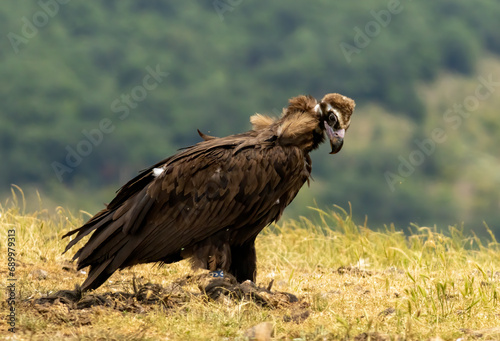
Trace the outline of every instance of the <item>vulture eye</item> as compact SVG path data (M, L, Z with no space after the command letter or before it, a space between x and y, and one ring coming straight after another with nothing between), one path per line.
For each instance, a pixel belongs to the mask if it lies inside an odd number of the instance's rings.
M332 112L331 111L328 117L329 123L332 127L336 122L337 124L337 120L338 120L336 115Z

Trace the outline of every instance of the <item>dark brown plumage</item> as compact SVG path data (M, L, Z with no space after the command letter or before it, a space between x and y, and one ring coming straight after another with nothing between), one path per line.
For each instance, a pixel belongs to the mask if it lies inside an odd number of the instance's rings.
M109 205L89 220L85 225L66 234L63 238L76 234L67 246L65 252L87 235L93 232L87 243L77 251L73 258L78 260L78 269L90 266L88 277L82 285L83 290L96 289L117 270L137 264L154 262L171 263L191 256L194 266L211 270L221 270L231 273L240 281L249 279L255 281L256 267L255 238L264 227L280 218L286 206L291 202L310 175L312 163L308 153L317 148L327 135L334 154L341 149L345 132L348 128L355 104L353 100L338 94L328 94L319 103L310 96L292 97L279 120L258 114L251 117L253 129L245 133L219 138L200 134L204 141L187 148L147 169L123 186Z

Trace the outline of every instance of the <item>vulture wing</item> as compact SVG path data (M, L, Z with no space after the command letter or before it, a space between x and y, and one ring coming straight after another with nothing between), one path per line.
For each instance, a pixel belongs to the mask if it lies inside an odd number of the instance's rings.
M89 240L75 255L79 269L90 265L89 275L82 286L82 290L98 288L115 270L141 263L177 261L196 252L196 246L214 236L221 236L235 245L257 235L263 227L280 217L284 209L293 199L310 174L310 166L301 150L292 146L285 147L275 143L275 139L261 139L253 132L222 138L210 138L184 150L144 171L121 188L110 204L81 227L68 233L65 237L77 233L76 237L66 246L66 251L87 235L93 232Z

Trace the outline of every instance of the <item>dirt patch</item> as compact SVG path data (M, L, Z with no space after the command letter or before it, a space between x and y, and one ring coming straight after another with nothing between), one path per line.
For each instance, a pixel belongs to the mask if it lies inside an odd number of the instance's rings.
M103 307L123 312L144 313L159 305L166 310L181 306L189 301L194 297L199 297L203 299L223 302L227 300L239 301L244 300L252 301L265 308L274 309L287 309L284 320L288 322L300 323L309 317L308 303L300 300L294 295L286 292L272 291L272 280L267 287L260 287L250 281L238 283L232 275L226 275L222 278L213 278L209 273L195 276L188 276L181 278L166 286L149 283L138 285L133 281L133 292L82 293L78 286L73 290L62 290L48 296L28 300L24 303L32 305L35 310L42 315L50 315L56 319L74 322L82 325L90 323L89 318L79 313L97 307ZM193 285L198 287L199 291L193 292Z
M148 283L136 289L134 293L120 292L109 292L101 294L91 293L82 293L79 287L74 290L62 290L48 296L32 300L32 303L36 306L48 306L61 304L67 306L71 310L78 310L90 308L96 306L101 306L111 308L119 311L123 311L139 313L147 311L155 304L160 304L166 308L171 308L189 300L189 294L182 289L179 285L173 284L166 287L150 283Z

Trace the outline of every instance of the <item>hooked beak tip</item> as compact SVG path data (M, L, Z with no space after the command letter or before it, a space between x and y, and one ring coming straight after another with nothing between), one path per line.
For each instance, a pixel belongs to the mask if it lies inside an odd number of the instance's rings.
M343 140L342 138L338 138L336 139L330 140L331 150L332 151L328 154L335 154L339 152L342 148L343 144Z

